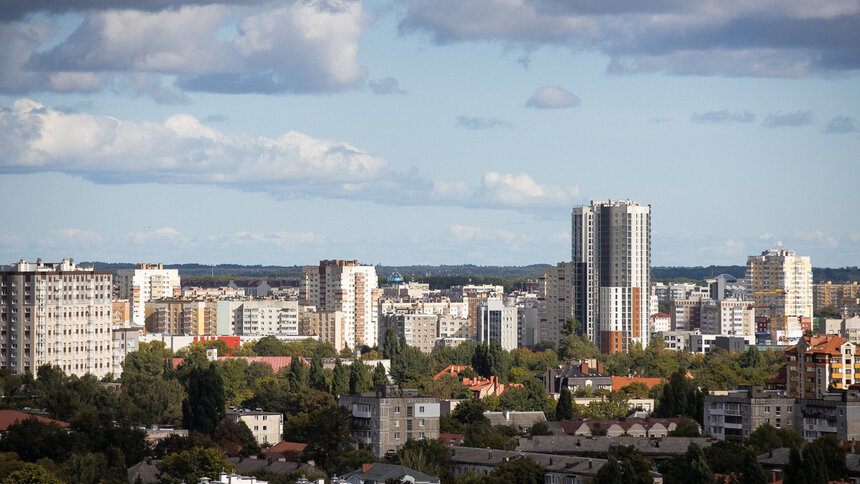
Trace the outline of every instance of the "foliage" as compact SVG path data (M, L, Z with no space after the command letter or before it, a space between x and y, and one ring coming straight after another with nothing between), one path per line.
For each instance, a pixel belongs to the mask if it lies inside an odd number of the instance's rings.
M792 448L789 464L786 468L784 483L789 484L817 484L840 480L848 477L848 471L844 449L834 435L827 435L818 438L805 446L800 454L796 449Z
M693 381L687 378L682 370L678 370L671 377L668 383L664 386L655 412L655 416L660 417L667 417L686 416L692 418L701 423L703 419L704 401L705 392L698 389Z
M286 356L286 349L283 342L282 342L275 336L265 336L254 343L253 349L256 354L260 356Z
M621 392L628 396L628 398L649 398L649 388L643 383L638 381L634 381L620 389Z
M529 429L529 434L533 436L541 436L552 435L552 432L550 428L548 423L544 421L538 421Z
M305 450L305 456L313 460L326 471L331 472L339 465L339 460L345 457L346 451L354 440L352 429L350 412L344 407L333 405L318 409L308 413L303 413L287 420L284 429L284 433L299 442L303 442L308 444Z
M336 396L346 395L350 393L349 382L349 369L343 365L340 357L336 357L335 364L333 371L332 386L331 393Z
M561 390L559 400L555 412L555 416L557 420L569 420L573 419L575 415L573 397L568 387L564 386Z
M749 453L755 456L755 453L733 442L720 440L703 449L704 454L711 470L716 473L725 474L738 471L742 466L745 453Z
M669 432L667 436L676 437L700 437L700 428L697 422L688 417L682 417L679 421L675 429Z
M535 461L529 457L524 456L508 461L500 463L489 476L489 482L493 484L543 484L545 471L543 467Z
M826 306L816 307L814 310L814 317L820 318L837 319L842 319L842 315L840 310L831 304Z
M442 440L438 439L410 439L400 447L392 460L394 464L399 464L424 473L442 478L446 482L453 481L453 475L449 469L449 465L452 451Z
M188 395L182 402L183 426L190 431L211 435L224 417L225 413L225 404L223 380L214 365L202 366L196 366L192 368L187 380L187 391Z
M536 379L532 378L527 380L522 387L516 387L507 389L500 397L500 405L503 410L525 411L543 411L547 398L544 387Z
M693 483L710 484L714 484L714 475L709 466L702 450L697 444L691 442L686 453L682 455L678 455L664 461L660 467L660 471L664 476L664 482L667 484L688 484Z
M782 447L795 448L799 448L803 441L802 436L797 432L793 430L784 428L778 429L766 423L761 425L749 435L745 443L746 447L757 455Z
M322 358L317 354L312 356L308 377L308 383L311 388L321 391L327 391L331 389L326 378L326 374L323 367Z
M507 382L508 371L511 365L512 361L510 353L504 351L499 343L495 341L488 345L480 343L475 347L475 352L472 358L472 368L481 376L487 378L491 376L497 376L502 383Z
M388 381L388 374L385 370L385 366L383 366L382 362L377 362L375 367L373 369L373 385L385 385Z
M358 394L367 391L372 390L373 386L372 376L365 365L360 358L356 358L350 366L349 371L349 394Z
M21 469L11 473L7 478L3 481L8 484L63 484L63 482L52 472L39 465L29 463L24 465Z
M233 469L222 452L215 448L195 447L194 448L166 456L157 466L161 474L161 482L165 483L176 484L180 482L199 482L200 478L206 476L212 477L223 471L228 471Z
M230 419L225 419L216 428L213 435L213 439L220 449L228 455L232 457L257 455L261 453L260 447L250 429L244 421L235 422Z

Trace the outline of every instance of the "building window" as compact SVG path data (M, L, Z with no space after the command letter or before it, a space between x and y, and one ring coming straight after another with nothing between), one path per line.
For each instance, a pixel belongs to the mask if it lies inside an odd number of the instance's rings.
M396 413L400 413L400 408L399 406L395 406L394 408L394 412Z
M419 421L419 425L420 427L424 427L425 425L425 421L424 419L420 419Z
M395 432L394 436L395 440L399 440L400 438L400 432Z

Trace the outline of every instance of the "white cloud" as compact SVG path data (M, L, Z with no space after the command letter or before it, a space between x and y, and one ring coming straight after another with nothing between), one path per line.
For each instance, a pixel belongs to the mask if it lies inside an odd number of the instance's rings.
M820 72L853 71L860 65L853 49L860 37L856 27L860 21L860 3L854 1L826 0L812 4L805 0L765 0L756 2L695 0L659 0L648 2L626 0L607 2L544 0L522 1L498 0L407 0L409 8L400 25L402 31L429 32L438 43L500 41L528 50L541 45L560 45L584 52L599 51L610 57L608 70L613 73L661 71L684 75L772 76L800 77Z
M247 232L237 232L229 234L221 234L209 236L209 240L218 244L223 248L241 247L245 248L252 247L274 246L280 248L289 248L312 245L315 246L326 243L326 237L310 232L304 232L298 233L281 231L267 233Z
M162 86L163 81L176 75L176 86L186 90L267 93L290 92L330 92L361 85L366 80L366 69L357 63L359 40L370 22L359 1L327 0L281 3L259 2L255 5L232 6L223 4L177 6L160 10L110 9L89 11L76 31L52 46L45 43L51 41L49 24L35 22L0 25L0 35L5 53L0 55L0 89L6 92L19 93L41 90L70 91L91 91L111 86L126 88L133 94L139 81L131 79L136 75L150 75L145 93L162 102L177 102L174 94ZM232 36L223 37L223 32L232 26L236 24Z
M765 232L758 238L761 240L768 240L772 238L773 236L773 235L767 232Z
M0 234L0 247L6 250L16 250L21 249L27 246L27 242L24 238L17 235L7 234Z
M70 228L50 230L42 240L40 244L50 247L60 246L63 247L84 247L94 245L98 245L104 242L103 236L93 231Z
M796 112L782 113L770 113L764 121L763 125L770 128L785 127L797 127L812 124L812 111L794 111Z
M558 86L552 85L542 87L536 90L534 94L526 101L526 106L544 109L554 109L574 107L580 105L580 99L572 93Z
M126 236L126 242L136 245L143 246L157 246L165 244L175 247L179 246L184 247L195 247L199 245L196 241L181 232L175 228L168 226L142 232L135 232L131 233Z
M492 241L509 243L520 242L526 242L532 239L530 236L518 234L513 232L501 229L489 229L472 225L452 224L449 228L450 232L458 239L462 241Z
M827 234L818 229L814 231L799 233L798 238L802 240L813 241L831 248L835 248L839 246L840 242L840 238L837 236Z
M342 198L388 203L436 204L486 208L523 208L571 205L579 198L579 187L541 184L525 173L514 175L486 171L477 187L462 180L430 181L414 170L398 172L388 161L345 142L319 139L292 130L276 138L258 137L242 133L226 134L188 114L175 114L160 122L130 122L106 116L56 110L29 99L20 99L10 108L0 108L0 145L6 150L0 160L0 173L61 172L84 177L98 183L120 184L127 183L211 184L248 191L264 192L280 198Z
M716 124L723 124L735 122L742 123L749 123L755 121L756 116L748 111L740 112L731 112L727 110L723 110L719 111L713 111L701 113L696 113L691 116L690 120L697 123Z

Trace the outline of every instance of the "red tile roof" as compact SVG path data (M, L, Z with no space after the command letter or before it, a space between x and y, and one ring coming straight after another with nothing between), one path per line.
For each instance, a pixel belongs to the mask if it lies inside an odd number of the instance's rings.
M270 365L276 374L280 369L289 367L293 357L289 356L270 357L258 356L251 357L241 356L226 356L222 357L218 357L219 362L228 359L244 359L249 365L254 362L261 362ZM183 362L185 358L172 358L172 364L174 369L178 368ZM298 357L306 366L310 366L310 363L303 357Z
M439 437L445 445L450 446L461 445L464 439L464 434L443 433L439 433Z
M7 431L9 426L29 418L34 418L45 424L54 423L63 428L69 428L69 423L57 420L56 420L41 416L15 410L0 410L0 431L4 432Z
M656 385L664 382L665 380L661 378L635 377L618 376L612 376L612 391L618 391L622 388L634 382L637 382L645 384L649 390Z
M461 372L467 369L471 369L471 366L467 365L450 365L444 369L433 377L433 380L437 380L444 375L450 375L457 376Z
M819 336L804 336L801 342L805 343L806 347L805 354L825 353L833 355L841 355L840 347L847 342L847 340L835 334L828 334ZM795 353L799 350L800 343L786 349L785 353Z
M268 453L277 452L296 452L300 453L304 451L308 444L302 443L282 441L268 449Z

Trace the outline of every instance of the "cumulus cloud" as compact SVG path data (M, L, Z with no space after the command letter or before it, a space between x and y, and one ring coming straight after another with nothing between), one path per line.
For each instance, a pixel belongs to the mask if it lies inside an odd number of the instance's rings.
M526 106L544 109L554 109L574 107L580 105L580 99L572 93L558 86L553 85L539 88L535 92L526 102Z
M841 134L857 132L858 131L857 120L851 117L839 115L832 118L825 131L830 134Z
M860 68L860 55L856 48L860 38L860 3L854 1L826 0L812 4L804 0L767 0L756 2L693 0L677 0L597 2L584 0L539 0L529 1L483 0L407 0L408 10L400 25L403 32L428 32L437 43L498 40L527 49L542 45L561 45L579 51L600 51L610 57L609 71L615 73L662 71L679 74L800 77L822 72L852 71Z
M727 110L722 110L720 111L713 111L701 113L696 113L690 117L690 121L697 123L713 124L740 123L750 123L755 121L756 117L755 115L747 111L741 112L731 112Z
M782 113L770 113L764 120L763 125L770 128L785 127L798 127L812 124L813 111L794 111L796 112Z
M85 113L60 111L28 99L19 99L10 108L0 107L0 143L5 153L0 159L0 173L60 172L83 177L98 183L148 183L209 184L249 191L264 192L280 198L333 198L363 200L381 203L441 204L488 208L521 208L569 205L579 198L579 187L541 184L526 174L485 173L477 186L462 180L431 181L415 170L397 170L387 160L345 142L315 138L293 130L275 138L261 137L243 133L226 134L188 114L175 114L160 122L133 122ZM132 242L141 243L154 234L147 232L130 237ZM159 237L178 236L167 227L153 233Z
M501 229L493 228L489 229L472 225L453 224L449 227L449 231L457 238L461 240L488 241L496 241L510 243L517 241L530 241L531 237L524 235Z
M166 226L150 230L130 233L125 237L125 242L135 245L144 246L168 244L172 246L191 247L195 247L199 244L194 240L173 227Z
M103 240L102 236L95 232L79 229L69 228L59 229L49 231L41 241L42 244L48 246L61 246L66 247L70 246L79 247L101 244Z
M389 77L381 79L368 80L368 84L373 94L380 95L403 94L407 92L399 88L399 82L394 78Z
M497 128L512 128L513 126L510 122L492 117L477 117L461 115L457 117L456 126L471 130L481 130Z
M48 23L34 21L0 24L0 36L5 52L0 55L0 89L8 93L22 93L43 90L87 92L105 88L123 88L148 95L160 102L170 103L185 102L178 90L236 93L330 92L360 85L366 80L366 69L357 63L358 41L370 22L360 2L353 0L298 1L285 3L250 2L239 7L228 4L237 2L172 2L165 0L148 6L143 2L118 2L121 8L99 10L101 3L93 2L80 25L74 32L55 43L52 36L57 34ZM48 2L42 2L45 9L53 11ZM225 29L234 33L225 37Z
M272 246L289 249L293 247L311 245L315 246L326 242L326 237L310 232L301 232L297 233L284 231L268 232L269 233L251 232L238 232L227 234L222 234L210 235L208 238L210 242L217 243L223 248L266 246Z

